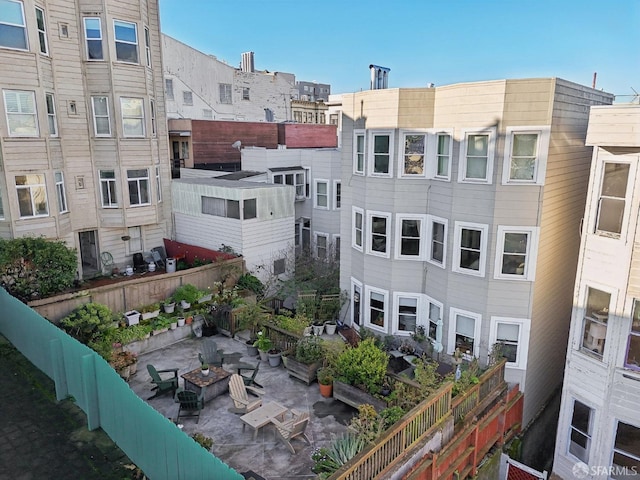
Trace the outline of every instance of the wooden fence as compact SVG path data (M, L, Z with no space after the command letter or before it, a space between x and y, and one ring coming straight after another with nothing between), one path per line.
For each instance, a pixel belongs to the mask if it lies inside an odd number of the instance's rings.
M406 461L405 453L434 433L449 417L462 418L476 407L493 392L504 385L504 371L506 360L504 359L481 375L479 383L468 391L452 400L452 383L448 382L409 412L381 436L374 445L364 450L331 476L329 480L371 480L390 471L401 461Z

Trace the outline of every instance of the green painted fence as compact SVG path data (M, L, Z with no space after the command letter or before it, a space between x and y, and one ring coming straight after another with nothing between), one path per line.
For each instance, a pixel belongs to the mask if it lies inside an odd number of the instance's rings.
M87 416L88 428L92 430L100 427L151 480L244 479L241 475L203 448L175 425L137 396L106 361L89 348L80 343L0 288L0 332L27 358L55 382L56 396L59 401L71 395Z

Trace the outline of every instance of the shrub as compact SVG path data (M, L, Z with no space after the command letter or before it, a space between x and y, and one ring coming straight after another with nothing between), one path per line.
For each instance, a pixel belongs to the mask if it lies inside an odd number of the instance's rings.
M259 331L257 336L257 340L254 342L254 346L259 350L264 352L268 352L273 346L272 342L268 336L263 331Z
M303 335L304 329L310 325L310 320L306 317L301 315L297 315L293 317L283 314L275 315L273 318L274 323L280 328L299 335Z
M399 421L403 417L405 413L401 407L397 406L394 406L383 409L380 413L380 416L384 419L385 425L385 429L388 428Z
M109 359L111 354L111 340L114 330L113 323L115 320L114 316L109 307L96 303L88 303L73 310L71 314L61 320L60 324L65 331L82 343L93 349L106 359Z
M319 474L321 478L328 478L329 476L354 457L366 446L366 442L359 437L353 434L343 434L342 436L333 438L331 445L327 448L322 448L316 451L311 455L314 462L313 472Z
M297 343L295 353L295 357L297 361L308 365L315 363L321 360L323 356L323 349L321 340L318 337L312 336L302 337Z
M36 298L49 296L63 291L72 286L76 278L77 266L77 257L75 249L70 249L62 241L52 241L41 238L25 237L11 240L0 239L0 266L1 284L10 294L23 301L27 301Z
M359 414L352 419L348 427L355 432L357 436L367 443L373 443L382 434L385 429L385 420L382 416L378 414L373 406L369 404L363 404L358 407Z
M237 287L241 289L246 289L251 291L255 293L258 297L262 297L264 292L264 286L262 282L255 276L249 273L245 273L239 277L237 283Z
M197 432L191 435L192 439L202 446L205 450L210 451L213 445L213 439L204 435L204 434Z
M189 303L194 304L202 297L204 296L204 293L195 286L191 284L184 284L177 288L172 297L173 300L178 303L184 300L184 301Z
M388 357L386 353L375 345L374 340L370 338L360 342L356 347L348 348L338 357L337 364L338 380L356 386L362 386L371 394L376 394L379 392L385 376L388 362Z

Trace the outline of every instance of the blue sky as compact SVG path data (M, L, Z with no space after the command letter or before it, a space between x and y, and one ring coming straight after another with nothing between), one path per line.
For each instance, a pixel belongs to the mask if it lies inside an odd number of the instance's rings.
M256 69L292 73L300 80L332 84L332 93L352 92L369 88L369 63L390 67L389 87L421 87L430 82L441 85L463 82L511 78L558 77L590 86L597 71L597 88L619 95L616 101L631 101L634 90L640 92L640 0L397 0L393 2L377 0L328 0L312 2L304 0L160 0L161 28L164 33L234 66L239 66L242 51L254 51Z

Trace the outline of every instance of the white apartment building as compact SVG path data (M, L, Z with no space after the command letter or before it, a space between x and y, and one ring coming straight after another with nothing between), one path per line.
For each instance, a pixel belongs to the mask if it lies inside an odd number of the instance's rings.
M640 265L638 237L640 233L640 105L618 104L612 106L591 108L586 144L594 147L588 194L581 231L580 253L577 271L553 470L563 479L623 479L640 478Z
M0 156L3 168L0 174L0 236L10 238L32 235L61 240L78 250L78 271L81 278L101 272L103 256L112 257L116 265L132 264L132 255L163 244L162 239L172 231L167 136L158 9L157 0L80 0L73 2L58 0L3 0L0 6L0 119Z
M365 327L381 335L411 336L417 326L423 326L441 360L459 349L467 360L476 357L485 364L494 344L500 343L508 360L505 377L525 391L524 424L528 424L561 383L567 335L571 315L580 226L588 183L591 148L584 145L590 106L613 103L612 95L556 78L541 78L464 83L433 88L381 89L341 95L341 107L331 102L330 115L340 109L342 160L341 191L341 287L350 297L345 320L357 329Z

